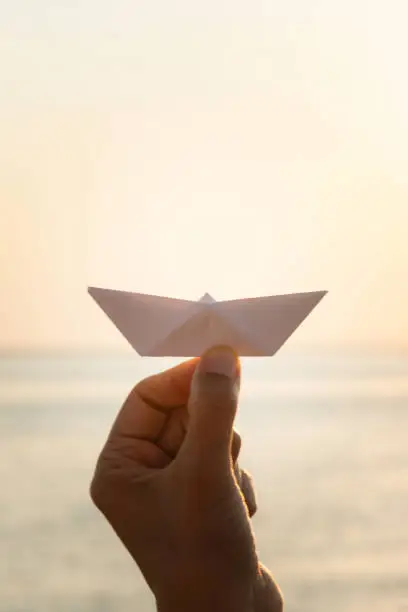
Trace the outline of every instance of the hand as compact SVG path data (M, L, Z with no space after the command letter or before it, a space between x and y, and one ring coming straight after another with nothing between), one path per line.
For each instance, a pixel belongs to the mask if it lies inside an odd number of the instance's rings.
M278 588L265 568L259 564L249 517L255 512L255 497L250 477L238 468L237 461L240 448L240 438L233 428L238 399L240 380L240 364L234 353L226 347L215 347L204 354L200 360L192 360L144 380L135 387L123 405L99 458L91 487L91 498L110 523L138 565L156 598L158 610L165 612L209 612L277 612L282 610L282 599Z

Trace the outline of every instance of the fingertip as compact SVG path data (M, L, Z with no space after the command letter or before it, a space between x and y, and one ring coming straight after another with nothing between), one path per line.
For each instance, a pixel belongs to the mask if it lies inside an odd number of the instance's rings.
M235 379L239 377L240 373L240 362L239 357L232 347L225 345L216 345L205 351L200 358L197 368L200 373L223 375L231 379Z

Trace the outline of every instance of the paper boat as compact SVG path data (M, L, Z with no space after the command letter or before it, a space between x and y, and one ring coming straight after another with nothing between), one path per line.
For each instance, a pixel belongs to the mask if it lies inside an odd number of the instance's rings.
M327 292L321 291L223 301L217 302L209 294L205 294L199 301L193 301L94 287L89 287L88 292L132 346L142 356L192 357L201 355L206 349L216 345L229 345L241 356L269 356L275 354L321 300Z

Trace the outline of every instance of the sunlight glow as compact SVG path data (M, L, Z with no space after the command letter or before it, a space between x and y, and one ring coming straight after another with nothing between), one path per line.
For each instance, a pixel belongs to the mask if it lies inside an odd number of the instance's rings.
M401 2L374 3L367 14L367 3L331 0L311 5L298 0L277 4L226 0L196 5L184 1L135 4L120 0L111 12L109 3L90 0L79 5L56 2L20 0L0 7L1 70L5 84L1 91L0 268L2 284L0 344L4 347L123 347L123 341L87 296L86 285L91 284L195 299L207 291L220 299L295 291L329 289L329 297L295 336L299 345L408 347L408 302L406 229L408 225L408 119L408 86L404 75L408 46L405 28L408 6Z

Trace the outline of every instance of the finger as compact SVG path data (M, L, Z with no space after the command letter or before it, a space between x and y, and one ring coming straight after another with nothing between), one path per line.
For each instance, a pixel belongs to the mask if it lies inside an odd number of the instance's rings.
M250 474L244 470L240 470L240 480L239 484L248 510L249 516L251 517L257 512L257 507L256 496L252 478Z
M231 460L231 449L233 434L233 425L237 407L240 377L240 366L238 358L234 351L228 347L220 346L208 350L201 358L196 368L192 379L190 396L188 402L189 424L185 440L182 449L183 455L188 454L204 465L222 463L230 465Z
M244 470L241 470L238 464L238 459L242 444L242 439L238 432L234 429L231 450L231 456L237 483L240 488L247 506L249 515L251 517L256 513L257 507L255 491L252 478L250 474Z
M231 457L233 465L236 465L238 459L242 444L242 442L240 434L234 429L233 434L231 448Z
M160 435L158 436L156 441L158 446L170 457L174 459L183 443L188 425L187 407L183 406L172 411Z
M119 413L112 428L111 435L155 441L162 431L172 410L180 406L187 404L192 377L198 361L194 359L184 362L177 366L147 378L138 383L130 393Z
M158 437L157 442L160 448L170 457L174 459L183 443L188 427L188 419L187 406L173 410L167 422L162 434ZM231 456L232 464L235 465L238 459L241 447L241 438L239 433L234 429L231 447Z

